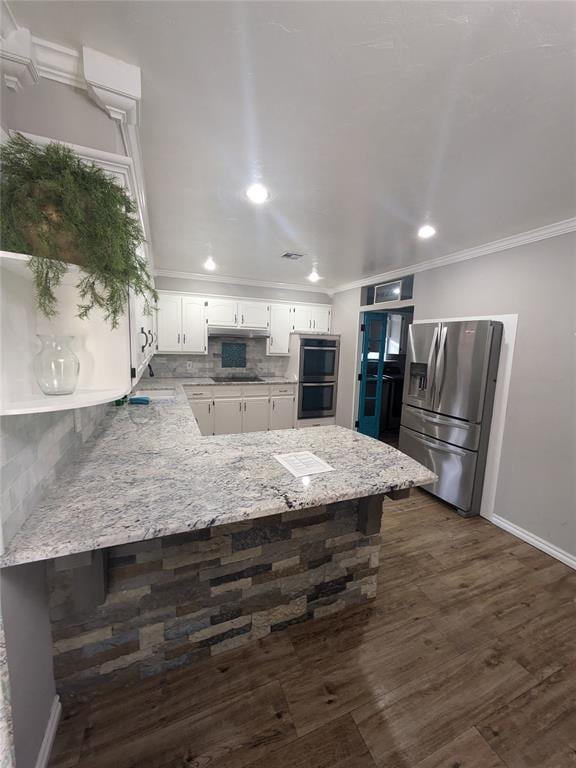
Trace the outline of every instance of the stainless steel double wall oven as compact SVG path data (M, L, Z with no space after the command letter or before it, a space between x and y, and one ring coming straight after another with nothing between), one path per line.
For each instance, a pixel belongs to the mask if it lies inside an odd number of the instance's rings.
M325 336L300 336L298 415L299 419L330 417L335 416L340 342L339 336L323 335Z

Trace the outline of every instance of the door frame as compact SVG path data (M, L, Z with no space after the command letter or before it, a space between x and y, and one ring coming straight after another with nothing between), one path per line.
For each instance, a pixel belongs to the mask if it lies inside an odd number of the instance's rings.
M360 371L358 375L360 378L358 391L357 430L360 431L363 418L374 418L378 426L377 435L371 435L365 432L360 433L379 439L379 428L381 417L381 405L383 381L382 377L383 373L384 358L386 353L386 341L389 313L381 310L366 311L362 317L361 334L362 332L361 348ZM384 344L383 357L378 357L378 377L376 381L376 390L375 397L367 398L375 401L375 411L372 417L362 416L361 411L365 406L366 396L366 388L368 383L367 372L367 362L364 358L369 352L370 335L367 327L374 320L381 320L382 324L379 341L381 346L378 353L382 353L381 345Z

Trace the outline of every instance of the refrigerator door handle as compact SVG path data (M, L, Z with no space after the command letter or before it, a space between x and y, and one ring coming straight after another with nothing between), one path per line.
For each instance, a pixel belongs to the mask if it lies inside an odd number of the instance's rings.
M437 408L441 397L444 383L446 367L445 362L445 352L448 329L444 326L441 331L440 338L439 349L437 357L437 361L434 374L434 404Z
M431 407L434 401L434 393L436 369L437 351L438 326L435 327L429 353L427 364L427 380L431 383L427 384L426 401Z
M435 439L428 439L420 434L414 435L414 439L438 451L461 456L466 456L474 453L472 451L448 444L443 444Z

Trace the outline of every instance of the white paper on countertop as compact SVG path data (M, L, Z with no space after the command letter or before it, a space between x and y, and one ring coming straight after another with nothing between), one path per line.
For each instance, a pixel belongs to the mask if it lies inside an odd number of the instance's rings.
M318 474L333 471L335 469L310 451L302 451L283 454L273 454L274 458L286 468L294 476L298 478L314 474Z

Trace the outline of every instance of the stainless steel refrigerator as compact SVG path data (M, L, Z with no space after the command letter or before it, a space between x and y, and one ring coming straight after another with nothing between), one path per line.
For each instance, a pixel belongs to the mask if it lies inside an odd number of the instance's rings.
M409 329L399 447L404 452L435 472L439 478L437 482L424 488L452 505L464 516L479 515L502 335L502 323L489 320L412 324Z

